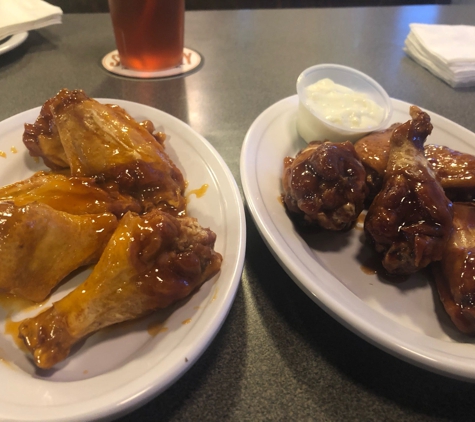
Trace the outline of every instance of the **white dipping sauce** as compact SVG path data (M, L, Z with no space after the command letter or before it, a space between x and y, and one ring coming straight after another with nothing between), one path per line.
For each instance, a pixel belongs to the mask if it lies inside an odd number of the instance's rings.
M383 120L385 112L383 108L379 106L365 94L353 91L353 90L344 86L335 83L330 79L326 78L306 87L306 106L314 112L324 118L327 122L343 128L352 129L362 129L375 127Z

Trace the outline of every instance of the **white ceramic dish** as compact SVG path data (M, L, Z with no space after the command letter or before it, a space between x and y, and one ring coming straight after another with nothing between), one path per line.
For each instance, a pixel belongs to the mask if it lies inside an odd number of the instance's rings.
M3 303L0 312L0 420L19 421L52 421L89 420L120 415L137 407L164 390L188 370L207 347L221 326L232 304L241 276L245 250L245 220L240 193L230 171L215 149L189 126L168 114L147 106L126 101L103 99L99 101L120 105L138 120L149 119L169 136L165 149L181 170L189 183L187 192L206 184L210 186L202 197L190 196L188 211L191 216L197 217L201 225L212 228L217 234L215 249L223 255L223 265L219 274L204 284L201 289L171 312L158 313L138 321L115 326L93 335L54 371L38 371L24 353L16 347L10 335L5 334L5 320L10 316L15 321L30 313L38 313L39 309L14 313ZM12 117L0 123L0 148L7 156L1 159L0 178L2 184L16 182L45 167L30 157L22 143L23 123L35 121L40 109L36 108ZM83 272L67 282L54 294L50 301L56 301L87 275Z
M0 55L5 53L15 48L20 45L26 40L28 36L28 32L23 32L11 36L4 39L0 40Z
M280 201L282 164L285 156L293 156L307 144L297 135L296 124L299 98L295 95L282 100L265 110L252 124L246 136L241 153L241 176L245 195L249 208L263 238L278 261L297 284L319 305L343 324L367 340L396 356L419 366L441 374L471 381L475 381L475 340L460 333L455 329L439 302L436 292L422 273L412 276L402 284L392 284L364 272L362 267L371 252L364 246L362 229L354 229L346 233L325 233L308 235L304 238L297 233ZM427 143L442 144L464 152L475 153L475 134L443 117L430 112L434 129ZM392 99L394 110L390 123L409 121L409 103Z

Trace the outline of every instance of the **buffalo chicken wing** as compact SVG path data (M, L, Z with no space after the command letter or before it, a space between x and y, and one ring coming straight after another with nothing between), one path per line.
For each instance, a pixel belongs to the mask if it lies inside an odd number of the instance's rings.
M62 90L54 97L46 102L35 125L26 125L23 140L31 155L41 157L52 169L68 167L72 176L79 177L94 177L101 181L117 183L121 192L135 196L146 211L152 208L158 208L178 215L185 212L186 201L184 197L185 182L180 171L166 153L162 144L146 128L131 117L120 107L101 103L88 97L82 90Z
M176 218L158 210L154 210L142 216L131 213L125 215L108 243L100 260L89 277L73 291L44 312L33 318L25 320L19 327L20 336L33 355L36 365L41 368L48 368L68 357L72 345L89 334L110 325L142 316L160 308L164 308L187 296L219 271L222 259L221 255L214 251L215 235L211 230L203 228L191 217Z
M111 213L74 215L56 210L47 205L36 202L22 206L18 206L10 202L0 202L0 290L37 302L44 300L61 280L79 267L97 262L106 244L117 225L117 218Z

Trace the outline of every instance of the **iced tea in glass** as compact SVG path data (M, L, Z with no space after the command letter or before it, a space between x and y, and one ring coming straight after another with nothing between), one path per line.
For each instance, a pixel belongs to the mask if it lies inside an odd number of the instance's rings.
M127 68L140 71L157 71L175 67L182 64L184 43L184 15L185 7L184 0L108 0L116 43L122 65Z

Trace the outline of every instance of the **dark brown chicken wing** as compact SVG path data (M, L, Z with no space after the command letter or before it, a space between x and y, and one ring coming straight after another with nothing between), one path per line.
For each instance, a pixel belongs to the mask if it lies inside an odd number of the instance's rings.
M454 229L445 249L442 261L432 265L433 272L441 301L446 311L457 328L461 331L468 334L475 334L475 204L469 203L453 203L454 215L453 219Z
M330 230L341 230L349 228L356 220L363 208L367 189L365 181L365 172L351 142L338 143L313 141L294 158L285 157L282 181L284 191L283 198L288 210L308 224L314 224Z
M452 204L446 197L442 188L436 179L423 154L423 145L432 128L429 115L413 105L409 110L412 119L396 128L391 137L391 145L388 163L385 173L382 189L371 204L365 220L365 233L375 246L377 251L383 255L383 265L390 274L411 274L426 266L431 262L440 260L443 255L444 247L452 231Z
M475 199L475 156L454 150L445 146L431 145L426 145L424 153L429 163L445 192L447 197L454 201L471 201Z
M475 199L475 156L457 151L445 146L427 144L424 148L424 154L447 196L451 201L471 201ZM355 149L365 168L367 175L367 181L369 189L368 199L372 200L381 188L385 170L389 159L390 139L395 128L401 124L396 123L384 131L371 133L355 143Z
M394 129L400 125L400 123L395 123L388 128L382 131L373 132L363 137L355 143L355 149L365 169L367 183L369 190L367 200L371 202L380 190L382 186L384 174L388 162L390 146L390 139Z
M141 316L160 308L164 308L187 296L219 271L222 259L221 255L214 251L215 234L211 230L200 227L195 218L187 217L175 218L167 213L154 210L142 216L129 213L124 216L106 247L100 260L89 277L73 291L44 312L35 317L22 322L19 329L20 336L33 355L35 364L41 368L49 368L67 357L73 344L82 338L104 327Z

